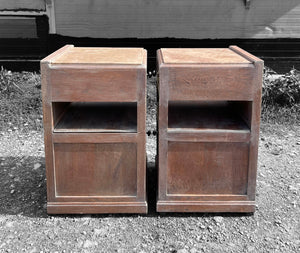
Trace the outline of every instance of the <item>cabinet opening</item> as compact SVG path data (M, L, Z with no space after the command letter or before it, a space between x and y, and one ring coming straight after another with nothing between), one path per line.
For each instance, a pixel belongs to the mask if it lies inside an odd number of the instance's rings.
M251 115L252 101L179 101L170 101L168 107L168 131L208 131L212 130L219 131L250 131L251 121Z
M53 120L54 132L106 132L111 133L116 132L133 133L137 133L137 104L133 102L68 102L53 102Z

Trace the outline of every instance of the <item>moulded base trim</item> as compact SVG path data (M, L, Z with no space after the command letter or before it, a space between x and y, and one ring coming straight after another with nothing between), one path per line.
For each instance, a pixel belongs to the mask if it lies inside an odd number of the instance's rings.
M253 213L255 210L255 201L167 201L159 200L157 203L157 212L232 212L249 213Z
M143 202L95 202L91 203L83 202L47 202L47 210L48 214L84 214L91 213L89 214L112 213L144 213L146 214L148 210L147 205L147 201Z

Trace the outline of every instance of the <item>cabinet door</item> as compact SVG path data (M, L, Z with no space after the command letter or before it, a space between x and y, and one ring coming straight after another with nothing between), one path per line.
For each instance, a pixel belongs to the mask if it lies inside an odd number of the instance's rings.
M228 143L222 142L218 143L206 142L169 142L168 147L168 160L167 183L167 195L217 195L221 194L243 195L247 194L248 163L249 143Z
M84 144L56 143L54 145L55 167L55 187L56 197L114 197L136 196L137 192L137 152L135 143L126 143Z

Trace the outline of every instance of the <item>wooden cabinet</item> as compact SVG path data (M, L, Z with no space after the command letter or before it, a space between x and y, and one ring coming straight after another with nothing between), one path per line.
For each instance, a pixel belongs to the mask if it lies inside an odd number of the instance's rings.
M255 212L255 193L258 147L262 79L263 61L235 46L222 49L161 49L157 51L159 74L159 106L158 125L159 129L158 144L158 164L159 172L157 212Z
M146 162L145 139L145 126L146 104L145 100L146 74L146 51L140 48L79 48L67 45L41 61L45 146L47 178L47 207L48 213L146 213L147 209L145 184Z

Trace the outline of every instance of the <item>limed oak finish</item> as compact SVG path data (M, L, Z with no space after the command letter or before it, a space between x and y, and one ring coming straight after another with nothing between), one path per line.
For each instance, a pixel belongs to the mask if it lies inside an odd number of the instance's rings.
M146 169L145 130L146 103L145 99L146 77L146 50L139 48L76 48L71 45L67 45L41 61L42 85L47 183L47 211L52 214L65 213L147 213L145 178Z
M158 164L159 172L157 212L255 212L255 194L258 147L263 61L235 46L222 49L161 49L157 51L159 79L159 106L158 125L159 129L158 144Z

